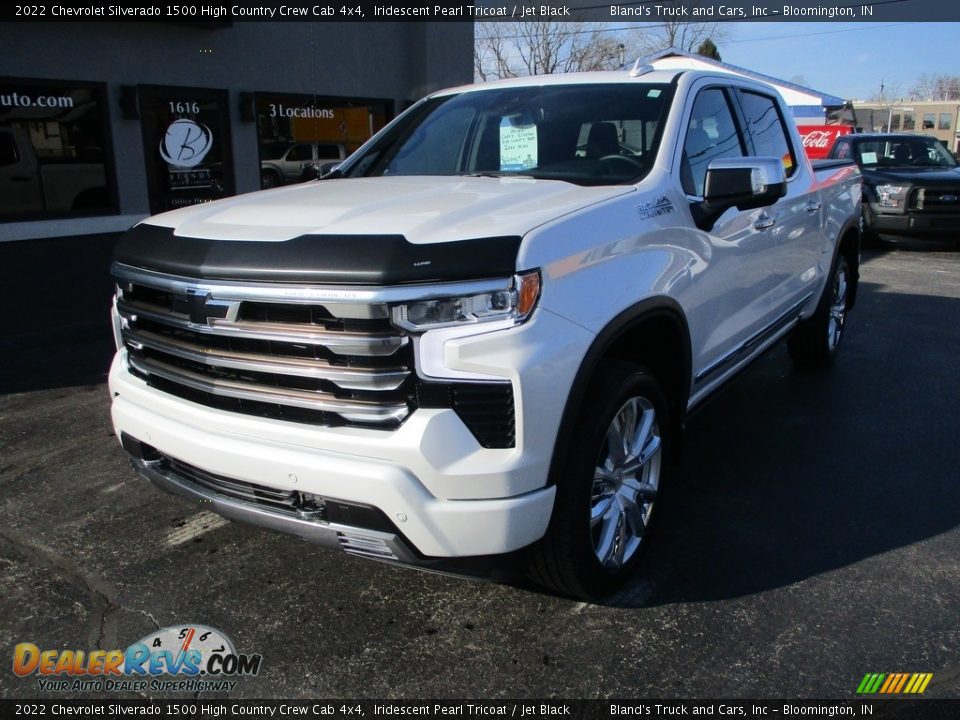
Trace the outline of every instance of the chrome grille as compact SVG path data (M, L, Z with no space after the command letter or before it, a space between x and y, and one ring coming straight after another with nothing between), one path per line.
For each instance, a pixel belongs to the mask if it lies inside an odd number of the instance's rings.
M320 519L325 519L323 502L294 491L282 490L209 473L196 467L166 456L163 461L169 469L185 480L232 499L260 506L273 511L300 517L306 515Z
M397 427L416 406L410 338L390 325L386 303L355 302L345 292L343 301L321 303L297 297L286 288L272 297L269 286L261 284L223 286L160 275L115 264L114 272L118 285L117 309L122 323L121 333L130 371L160 389L202 404L250 414L327 425L347 424L383 428Z
M912 204L915 209L935 213L949 213L956 214L960 213L960 186L955 187L920 187L913 192Z

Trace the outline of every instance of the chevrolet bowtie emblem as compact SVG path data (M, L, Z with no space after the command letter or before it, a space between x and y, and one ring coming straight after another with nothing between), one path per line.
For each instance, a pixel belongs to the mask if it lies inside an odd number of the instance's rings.
M212 299L211 294L203 289L189 289L185 295L175 296L173 302L173 311L188 315L191 323L199 325L209 325L211 319L235 319L236 313L240 303L235 301L221 301Z

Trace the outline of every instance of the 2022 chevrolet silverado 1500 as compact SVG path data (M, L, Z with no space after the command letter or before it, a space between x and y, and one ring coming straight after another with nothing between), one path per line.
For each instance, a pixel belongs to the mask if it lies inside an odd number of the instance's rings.
M591 598L613 590L636 566L685 414L775 342L786 337L796 362L825 366L836 354L857 287L860 183L855 164L834 162L815 172L782 100L769 86L721 73L659 71L637 66L632 71L529 78L441 91L416 104L350 157L328 179L210 203L153 217L131 230L116 250L114 323L118 352L110 374L114 428L140 474L166 490L203 501L216 513L291 533L357 555L433 569L480 574L487 561L522 558L534 580L563 592Z

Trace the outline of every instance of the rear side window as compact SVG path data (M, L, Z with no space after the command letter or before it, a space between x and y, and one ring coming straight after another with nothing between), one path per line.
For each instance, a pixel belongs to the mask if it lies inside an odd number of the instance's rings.
M847 141L840 141L832 154L832 158L843 159L849 159L851 156L851 144Z
M681 181L684 191L689 195L702 196L707 168L712 160L720 158L741 157L745 155L729 105L723 91L718 88L707 88L698 94L693 106L685 137L681 170Z
M286 158L289 161L303 161L312 159L312 148L310 145L302 144L301 145L297 145L291 148Z
M752 142L755 155L762 157L778 157L783 163L787 177L792 176L796 170L796 160L787 136L786 130L776 102L771 97L747 91L741 91L740 95L743 112L745 117L747 134Z

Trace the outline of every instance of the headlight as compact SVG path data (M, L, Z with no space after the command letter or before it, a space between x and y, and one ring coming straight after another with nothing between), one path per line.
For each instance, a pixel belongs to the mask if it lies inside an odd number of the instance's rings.
M422 332L432 329L503 320L512 320L516 323L522 323L530 314L536 305L540 291L540 276L538 270L514 277L509 286L502 289L472 295L458 296L410 302L392 308L393 323L400 328L416 332Z
M877 199L877 203L880 207L899 208L903 207L906 195L910 186L882 185L876 186Z

